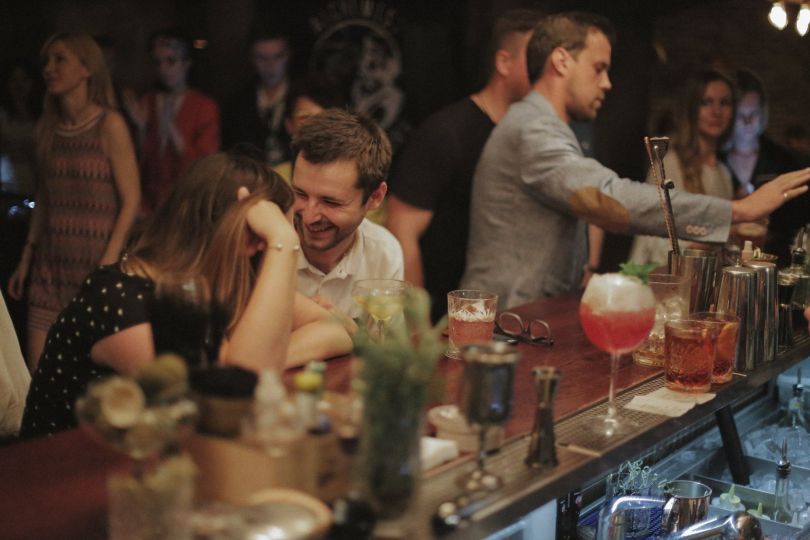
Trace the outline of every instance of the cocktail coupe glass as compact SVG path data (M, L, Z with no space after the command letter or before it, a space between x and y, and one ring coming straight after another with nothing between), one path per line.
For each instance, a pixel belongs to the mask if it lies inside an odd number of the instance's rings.
M516 347L505 342L494 342L466 345L461 348L464 367L460 404L469 425L478 433L478 446L477 468L458 479L460 486L469 492L491 491L499 488L503 481L497 476L487 471L484 466L486 456L485 443L488 428L503 425L511 415L515 370L518 354Z
M397 315L401 313L405 294L410 284L402 280L388 279L364 279L353 283L352 296L354 300L362 309L365 314L370 317L374 324L374 337L379 341L383 341L387 324Z
M593 427L607 437L620 434L625 434L636 425L630 419L618 417L615 401L615 381L620 355L633 351L646 339L655 322L655 298L650 287L636 277L615 273L592 276L582 297L579 312L581 325L589 341L599 349L610 354L611 358L609 393L607 408L607 414L601 417L603 422Z

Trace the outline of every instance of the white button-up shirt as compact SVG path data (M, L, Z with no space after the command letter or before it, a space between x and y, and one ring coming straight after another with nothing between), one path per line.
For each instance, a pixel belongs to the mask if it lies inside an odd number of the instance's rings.
M403 254L399 242L387 229L365 218L356 231L357 237L348 251L333 269L327 275L308 262L302 250L298 255L298 291L306 296L320 295L346 314L353 318L359 317L362 313L360 308L353 300L351 294L354 282L363 279L403 279L404 269Z

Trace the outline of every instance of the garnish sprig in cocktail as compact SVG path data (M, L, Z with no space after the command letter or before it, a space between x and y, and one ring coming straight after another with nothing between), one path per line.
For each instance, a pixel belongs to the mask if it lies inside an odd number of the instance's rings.
M649 275L658 265L655 263L640 264L631 262L620 263L620 274L628 276L633 276L638 278L646 285L649 281Z

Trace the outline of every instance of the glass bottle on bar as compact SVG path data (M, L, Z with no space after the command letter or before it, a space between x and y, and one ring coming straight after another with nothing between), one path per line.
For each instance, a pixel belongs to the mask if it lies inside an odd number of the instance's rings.
M793 336L800 339L808 334L808 329L807 322L804 318L804 310L810 303L810 275L805 268L807 261L807 254L803 246L805 232L802 228L797 237L796 246L791 253L791 263L789 267L781 271L780 274L785 274L795 278L795 283L791 300L791 313Z
M797 372L797 381L792 388L792 394L788 402L787 409L778 424L782 427L786 427L794 429L801 429L805 432L810 431L804 412L804 388L802 382L802 373L800 368Z
M782 443L781 455L776 468L777 477L775 490L774 511L773 517L774 521L785 523L791 523L793 516L791 511L789 498L791 465L787 457L787 440Z

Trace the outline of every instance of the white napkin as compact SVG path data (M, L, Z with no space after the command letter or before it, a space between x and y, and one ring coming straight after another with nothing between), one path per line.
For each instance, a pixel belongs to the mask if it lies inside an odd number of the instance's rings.
M459 453L458 447L455 441L430 437L421 437L421 466L423 471L428 470L458 457Z
M692 393L678 392L665 388L661 388L648 394L636 396L624 407L628 409L660 415L672 417L677 417L682 415L693 408L696 404L701 404L709 401L716 396L712 393Z

